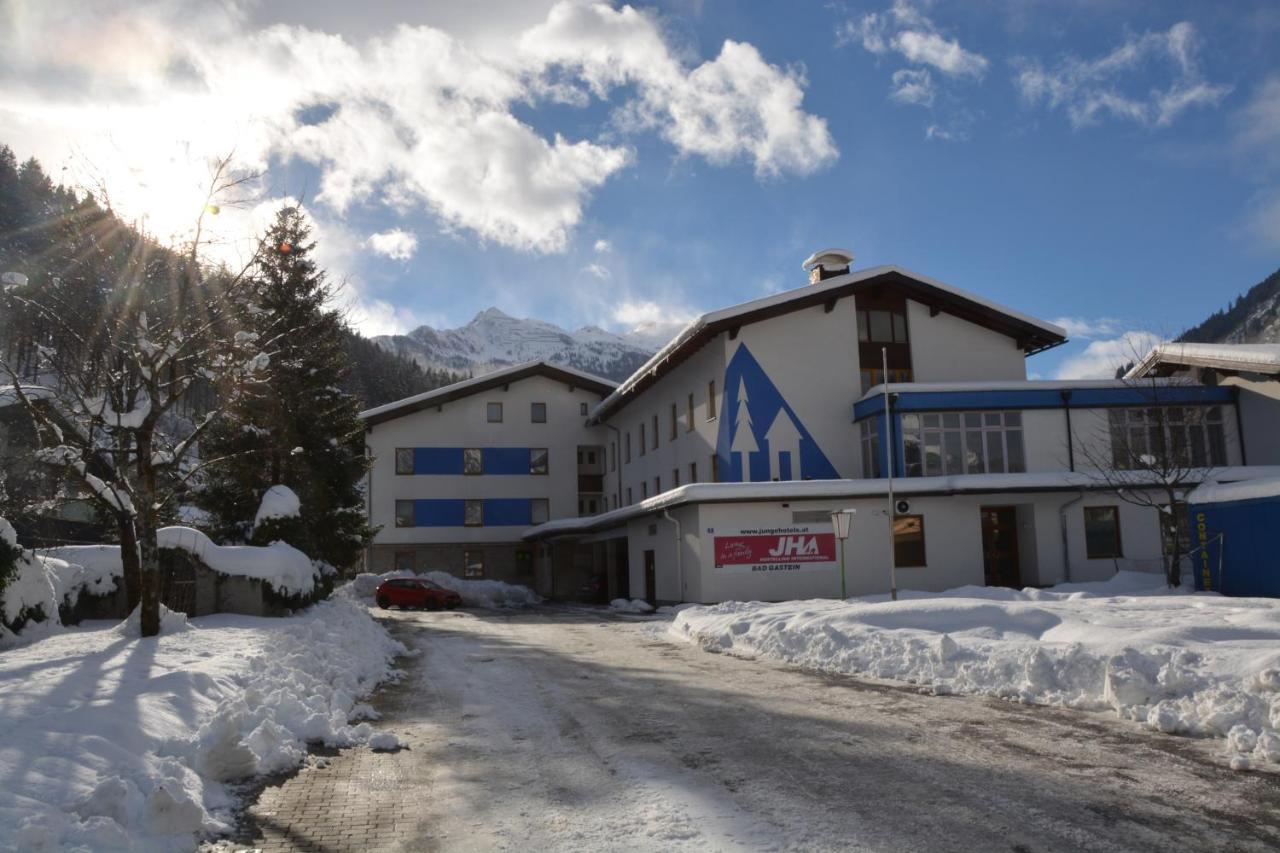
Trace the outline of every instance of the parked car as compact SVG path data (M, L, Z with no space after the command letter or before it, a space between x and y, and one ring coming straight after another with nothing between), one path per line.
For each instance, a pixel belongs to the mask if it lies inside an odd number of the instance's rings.
M384 609L394 606L432 610L453 609L462 605L462 599L458 593L427 580L418 578L389 579L380 585L375 592L375 600L378 606Z

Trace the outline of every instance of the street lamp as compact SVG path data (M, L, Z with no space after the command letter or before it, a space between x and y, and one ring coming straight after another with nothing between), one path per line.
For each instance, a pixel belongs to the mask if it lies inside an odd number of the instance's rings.
M852 517L857 511L853 509L832 511L831 516L835 536L839 540L840 550L841 582L841 600L847 599L846 584L845 559L845 542L849 535Z

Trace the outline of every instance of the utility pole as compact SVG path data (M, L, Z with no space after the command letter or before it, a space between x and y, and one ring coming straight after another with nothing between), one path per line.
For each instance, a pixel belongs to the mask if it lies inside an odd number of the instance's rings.
M895 527L895 517L896 513L893 486L893 472L896 449L894 444L887 360L887 347L882 347L882 372L884 397L885 439L885 452L888 494L890 581L891 600L897 601L896 572Z

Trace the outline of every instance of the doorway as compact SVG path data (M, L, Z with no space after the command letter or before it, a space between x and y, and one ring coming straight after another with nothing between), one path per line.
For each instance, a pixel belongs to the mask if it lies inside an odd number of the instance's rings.
M628 543L625 538L612 540L610 544L614 549L615 581L612 597L630 599L630 587L629 552Z
M645 600L652 605L656 605L656 562L654 550L647 550L643 552L644 564Z
M1016 506L981 507L982 539L985 585L1021 588Z

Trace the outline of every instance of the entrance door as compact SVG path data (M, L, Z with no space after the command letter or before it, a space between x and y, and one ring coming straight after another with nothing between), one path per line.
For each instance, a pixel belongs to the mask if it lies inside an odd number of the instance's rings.
M980 509L982 524L982 536L985 582L987 586L1021 587L1017 534L1016 507L984 507Z
M651 550L645 550L644 555L645 599L651 605L656 605L656 566L655 551Z

